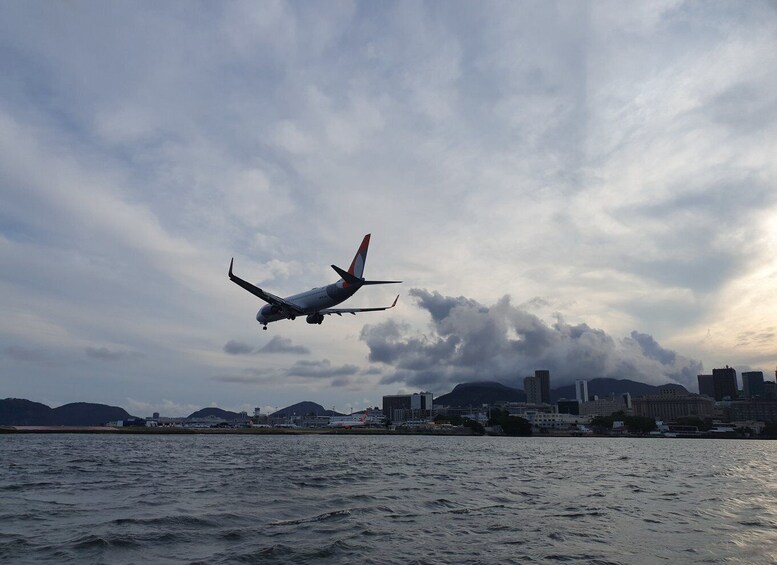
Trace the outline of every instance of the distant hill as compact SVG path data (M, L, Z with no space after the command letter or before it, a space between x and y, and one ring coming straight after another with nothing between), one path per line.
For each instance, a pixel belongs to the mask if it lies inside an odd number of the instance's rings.
M470 382L456 385L452 391L434 399L434 405L458 407L481 406L483 404L491 404L497 401L526 402L526 396L523 390L510 387L497 382Z
M525 391L510 387L497 382L469 382L456 385L451 392L435 398L433 404L442 406L459 407L479 406L483 404L491 404L498 401L519 402L526 402ZM661 388L672 387L686 394L688 390L678 384L652 385L627 379L597 378L588 381L588 388L589 396L605 397L610 395L628 393L634 398L646 395L658 394ZM575 386L571 384L551 390L551 402L555 402L562 398L575 399Z
M270 415L274 416L283 417L295 415L302 416L313 413L317 416L322 416L343 415L341 413L326 409L322 406L314 402L308 401L304 401L299 403L283 408Z
M52 410L53 418L52 425L88 426L101 425L111 421L131 419L135 417L119 407L111 406L100 404L79 402L64 405Z
M0 401L0 425L49 425L51 420L51 408L46 405L24 399L7 398Z
M242 418L240 414L235 412L229 411L214 407L207 407L209 408L204 408L193 413L188 416L189 419L196 419L212 417L219 418L228 421L240 420Z
M613 394L621 394L628 393L634 398L646 395L655 395L663 388L671 387L679 390L684 393L689 392L684 387L678 384L652 385L627 379L599 378L588 380L588 391L589 397L596 395L603 397ZM574 383L551 390L551 401L554 402L562 398L571 399L576 399Z
M0 401L0 425L36 425L40 426L51 425L84 426L94 426L103 425L110 421L134 418L122 408L100 404L88 403L71 403L53 409L43 404L23 399L6 398Z

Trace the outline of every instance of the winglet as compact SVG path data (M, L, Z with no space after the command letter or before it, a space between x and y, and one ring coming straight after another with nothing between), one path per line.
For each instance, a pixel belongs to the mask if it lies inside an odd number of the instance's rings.
M399 296L400 295L397 295L391 306L388 308L392 308L396 306Z
M232 271L234 258L232 258L230 262L229 273L229 275L230 279L231 279L233 275Z

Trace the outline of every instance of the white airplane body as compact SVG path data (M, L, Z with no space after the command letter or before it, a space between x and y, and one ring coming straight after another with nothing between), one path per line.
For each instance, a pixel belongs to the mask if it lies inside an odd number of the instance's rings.
M370 308L332 308L349 298L364 285L391 284L399 283L402 281L367 281L362 277L371 234L366 234L347 272L334 265L330 265L342 277L335 283L283 298L270 294L233 274L233 259L230 264L229 279L269 304L266 304L257 313L256 318L266 331L268 323L286 319L294 320L298 316L305 315L309 324L321 324L325 315L350 313L355 314L361 312L386 310L395 307L398 295L391 306Z

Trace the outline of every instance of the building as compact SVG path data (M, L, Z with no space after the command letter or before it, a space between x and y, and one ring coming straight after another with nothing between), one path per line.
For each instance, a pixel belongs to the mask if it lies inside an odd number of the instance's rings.
M763 371L751 371L742 373L743 393L746 399L765 396Z
M672 387L662 388L659 394L655 395L644 396L633 400L632 409L634 416L650 417L660 421L673 422L679 418L688 417L711 418L714 414L714 400L707 396L691 394L685 394Z
M747 420L767 422L777 422L777 401L773 400L755 399L756 400L738 401L730 403L729 407L729 417L731 421L738 421Z
M736 400L738 395L736 372L733 368L726 366L725 368L717 369L713 369L713 375L714 397L717 402L725 399Z
M713 375L709 374L701 374L697 375L699 390L699 395L707 396L711 398L715 398L714 384L713 379Z
M428 392L423 392L406 395L388 395L383 397L383 404L382 411L384 416L395 422L399 422L412 419L420 419L432 417L433 403L433 394Z
M499 407L503 410L507 411L510 416L518 416L528 419L527 414L538 412L547 413L557 413L559 408L555 405L545 404L535 404L516 402L507 402L499 404Z
M562 414L579 415L581 402L577 400L572 400L562 399L557 402L558 412Z
M575 415L534 411L526 414L526 418L534 429L559 430L571 428L581 425L586 425L590 423L590 417Z
M588 385L587 380L576 380L575 383L576 398L579 404L589 401L588 389Z
M631 398L629 393L625 393L621 395L610 395L609 397L601 398L595 397L593 400L580 404L580 415L587 416L609 416L614 413L631 409Z
M524 390L527 396L527 403L532 404L545 404L550 403L550 374L548 370L535 370L535 376L524 377Z

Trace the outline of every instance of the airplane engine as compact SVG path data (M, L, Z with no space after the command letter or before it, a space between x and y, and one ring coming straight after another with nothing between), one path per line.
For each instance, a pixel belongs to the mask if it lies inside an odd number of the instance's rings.
M306 320L308 324L319 324L323 323L324 315L317 313L315 314L311 314L307 316Z

